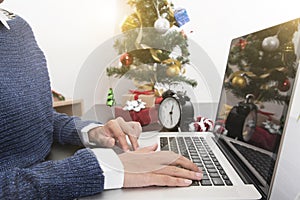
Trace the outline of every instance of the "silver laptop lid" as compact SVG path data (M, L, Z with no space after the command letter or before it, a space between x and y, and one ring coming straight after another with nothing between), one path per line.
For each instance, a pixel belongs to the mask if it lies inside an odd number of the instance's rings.
M218 109L214 132L219 140L218 142L232 154L236 165L242 167L247 174L245 176L253 181L264 196L268 196L272 182L277 160L279 156L281 142L283 141L285 125L288 117L288 112L292 99L293 89L296 78L300 51L299 27L300 19L296 19L269 28L233 39L231 45Z

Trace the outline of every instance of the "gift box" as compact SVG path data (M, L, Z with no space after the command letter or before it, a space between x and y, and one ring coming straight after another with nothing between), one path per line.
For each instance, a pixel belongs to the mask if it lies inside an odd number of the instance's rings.
M160 105L155 105L152 107L143 109L138 112L132 111L134 110L129 111L123 110L123 107L117 106L115 106L115 116L117 117L121 117L126 121L136 121L140 123L143 126L158 122L158 106Z
M253 145L264 149L269 151L274 152L278 146L276 146L281 137L281 135L275 134L271 134L265 129L261 127L256 127L255 131L250 140L249 143Z
M180 27L184 25L185 24L190 21L189 17L187 13L186 9L182 8L178 9L176 9L174 15L174 17L176 21L178 26Z
M263 122L268 121L270 121L276 124L280 124L280 122L277 118L276 120L273 116L275 115L272 113L267 112L260 110L258 110L257 115L257 126L263 126Z
M156 98L154 93L151 89L151 91L140 91L132 90L131 89L130 94L126 94L122 95L122 105L125 106L127 101L131 101L139 99L141 99L143 103L144 101L146 104L146 108L156 107L155 106L156 102Z

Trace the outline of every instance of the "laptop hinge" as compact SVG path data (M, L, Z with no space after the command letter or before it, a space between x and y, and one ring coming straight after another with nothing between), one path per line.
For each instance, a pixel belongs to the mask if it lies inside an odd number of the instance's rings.
M258 190L261 194L262 196L262 200L267 199L267 195L265 190L262 184L256 178L251 172L247 167L248 166L243 165L241 161L239 163L239 159L232 150L231 151L227 143L221 138L213 138L213 139L219 147L220 149L231 164L242 180L245 184L253 184Z

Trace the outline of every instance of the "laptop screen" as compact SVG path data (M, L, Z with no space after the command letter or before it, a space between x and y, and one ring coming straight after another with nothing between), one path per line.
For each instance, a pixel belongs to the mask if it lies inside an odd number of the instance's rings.
M288 117L288 110L291 103L293 89L297 72L300 47L299 42L300 31L299 27L300 19L296 19L291 21L240 37L233 39L230 48L219 106L217 112L217 117L214 129L215 133L222 142L228 151L233 153L235 158L240 165L248 171L252 179L256 181L259 188L266 194L268 194L280 148L281 141L283 140L285 123Z

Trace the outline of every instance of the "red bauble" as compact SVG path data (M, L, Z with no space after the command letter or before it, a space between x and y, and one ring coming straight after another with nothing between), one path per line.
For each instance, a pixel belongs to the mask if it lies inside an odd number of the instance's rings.
M284 81L279 81L278 86L279 87L277 87L279 91L283 92L287 92L290 88L291 84L288 78L286 79L282 80Z
M122 65L126 66L130 66L133 62L133 56L129 53L124 53L122 56L121 54L120 61L122 64Z
M248 43L247 40L243 39L240 39L238 45L238 47L239 45L242 50L246 48L244 47L246 47Z

